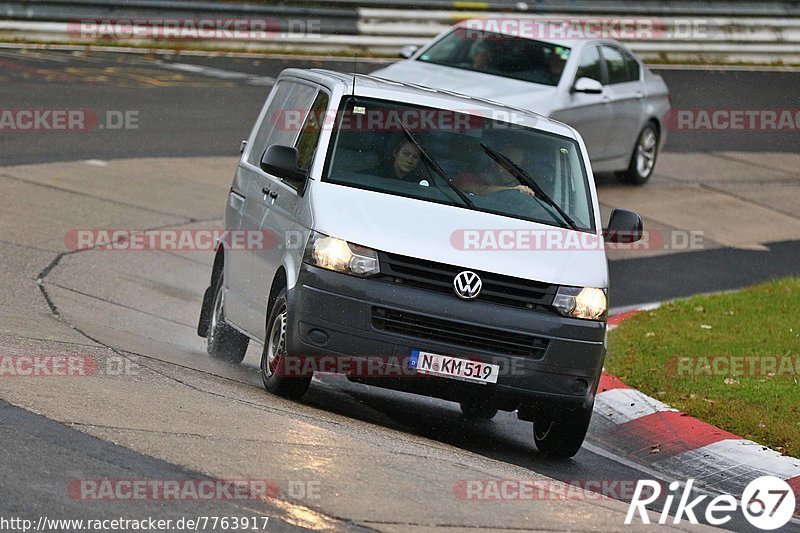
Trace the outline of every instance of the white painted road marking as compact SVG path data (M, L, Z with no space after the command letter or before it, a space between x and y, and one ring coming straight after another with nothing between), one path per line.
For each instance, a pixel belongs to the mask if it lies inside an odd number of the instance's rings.
M149 62L165 69L191 73L214 78L232 80L244 80L251 85L272 86L276 82L275 78L264 76L259 76L247 73L184 63L165 62L160 60Z

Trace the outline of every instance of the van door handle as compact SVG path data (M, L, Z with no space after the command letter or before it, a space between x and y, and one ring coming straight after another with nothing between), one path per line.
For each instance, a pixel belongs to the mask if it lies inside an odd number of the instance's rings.
M270 189L268 187L264 187L263 189L262 187L262 192L266 197L266 195L270 195Z
M278 195L278 193L276 192L269 192L269 197L274 200L277 199Z

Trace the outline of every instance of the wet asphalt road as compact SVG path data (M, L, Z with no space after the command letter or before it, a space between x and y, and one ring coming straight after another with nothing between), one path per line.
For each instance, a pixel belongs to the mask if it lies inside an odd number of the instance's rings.
M240 138L245 138L269 89L268 80L286 66L314 66L350 70L350 63L279 60L177 58L173 59L96 53L86 56L55 52L26 55L0 50L0 97L5 108L86 108L103 117L107 112L134 111L139 128L69 133L0 132L0 165L72 160L172 156L236 155ZM499 416L490 429L450 416L443 425L442 417L451 414L441 403L374 390L367 392L354 385L339 382L337 390L320 387L305 402L329 410L344 393L356 402L333 408L347 416L370 419L364 412L378 412L389 418L375 421L564 480L587 478L637 479L643 475L584 449L568 467L530 456L528 439L519 436L518 423L509 416ZM798 272L790 258L800 256L796 241L775 246L771 257L739 250L713 250L654 258L613 262L611 268L616 306L745 285L772 275ZM781 73L666 71L662 72L673 90L675 107L792 108L800 73ZM4 405L0 411L7 436L20 447L5 449L8 457L31 456L31 448L38 447L34 455L49 456L69 450L75 463L84 462L84 470L101 461L103 475L107 476L109 463L147 477L156 470L171 472L177 477L195 474L142 456L126 455L120 450L80 434L65 434L62 427ZM719 150L796 151L797 136L761 133L747 136L735 134L671 135L668 152ZM5 464L4 475L20 486L28 479L50 484L57 466ZM229 78L222 71L214 75L184 75L173 63L199 65L251 75L245 78ZM655 272L693 272L690 280L669 274L657 288L639 281ZM7 507L15 512L25 508L26 500L12 499L9 492ZM723 277L719 275L720 265L741 265ZM36 495L41 509L47 509L47 490ZM378 66L361 62L357 70L367 72ZM232 511L221 507L219 514Z

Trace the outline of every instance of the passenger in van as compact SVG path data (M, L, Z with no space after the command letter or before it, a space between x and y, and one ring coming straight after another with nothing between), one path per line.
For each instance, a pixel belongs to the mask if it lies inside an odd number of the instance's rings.
M410 141L403 137L394 141L390 150L379 166L367 171L368 174L418 183L425 178L418 170L421 154L418 148Z

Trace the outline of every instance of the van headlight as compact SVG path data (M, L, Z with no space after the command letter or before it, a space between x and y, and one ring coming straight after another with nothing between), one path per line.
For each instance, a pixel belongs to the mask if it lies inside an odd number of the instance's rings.
M594 320L601 320L605 319L607 310L607 300L606 291L602 289L587 287L560 287L553 301L553 305L562 315L576 318Z
M377 253L375 250L348 242L344 240L314 232L312 232L305 250L304 262L310 265L325 269L362 277L374 275L380 272Z

